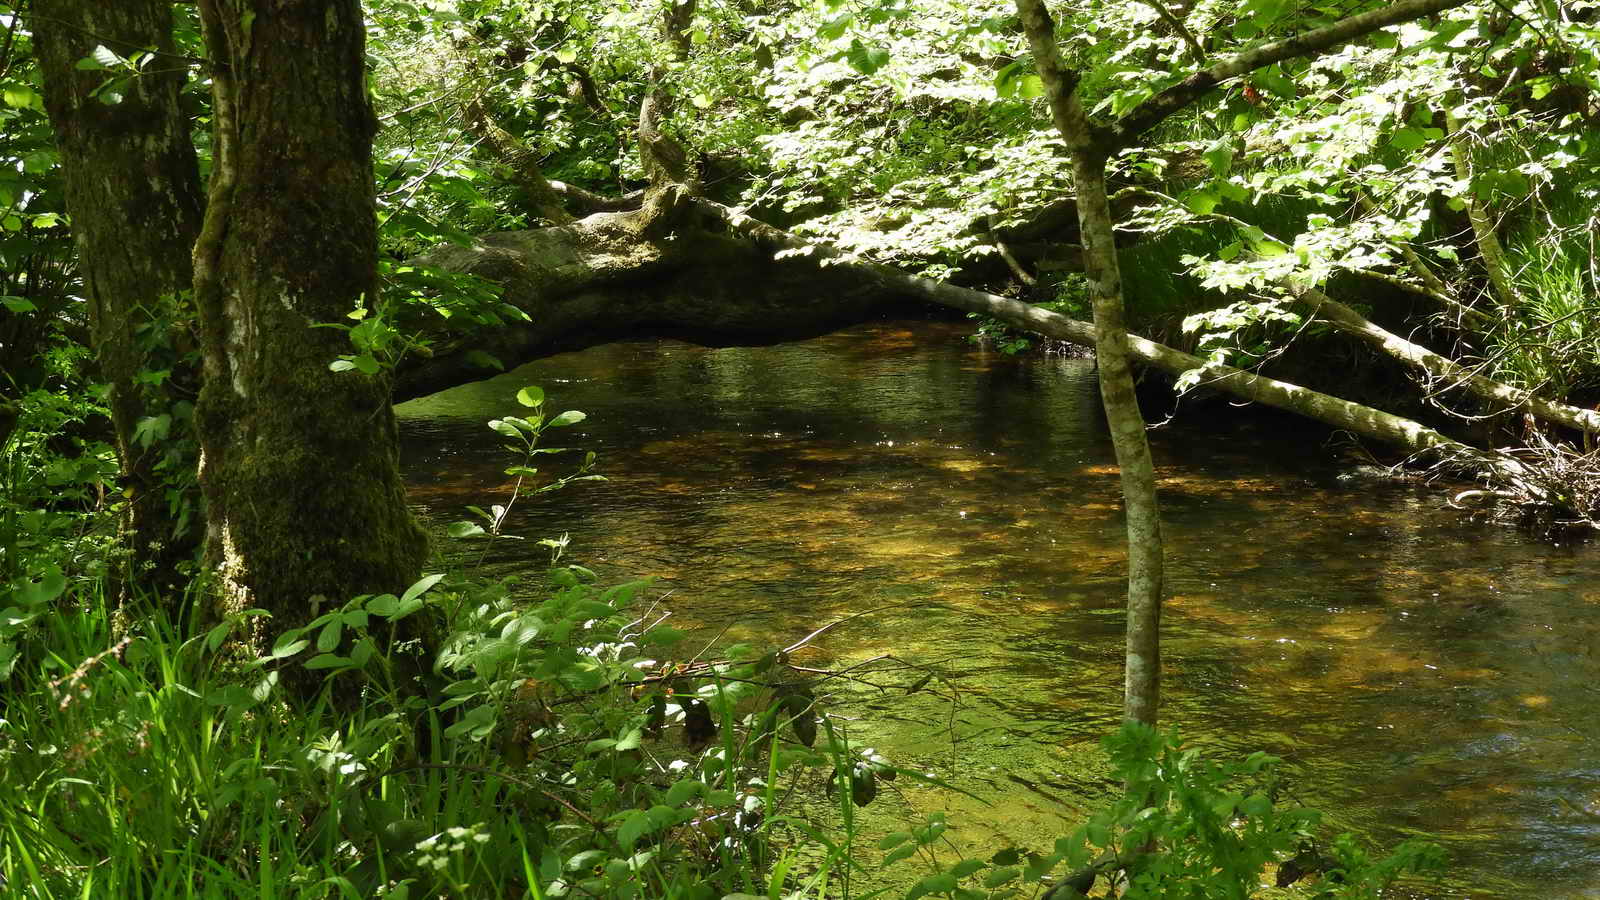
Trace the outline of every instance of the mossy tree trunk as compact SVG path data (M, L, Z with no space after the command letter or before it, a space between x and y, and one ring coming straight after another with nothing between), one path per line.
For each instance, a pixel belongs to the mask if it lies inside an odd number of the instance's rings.
M35 0L31 21L45 88L45 100L64 168L66 205L78 250L89 322L101 376L109 386L108 402L122 465L133 581L168 591L177 584L176 563L193 556L200 533L195 498L182 487L191 481L196 458L189 430L196 370L183 361L189 318L176 299L191 286L190 252L199 229L202 209L199 175L188 123L177 102L186 78L186 66L172 62L171 4L160 0ZM119 103L93 93L110 77L105 71L78 67L100 45L124 57L153 49L159 56L122 87Z
M403 589L418 576L427 540L405 505L387 375L330 372L329 363L349 348L344 332L319 323L345 323L357 304L377 302L375 209L370 158L376 122L365 88L363 15L358 0L200 0L206 43L213 62L215 154L207 217L194 253L194 291L203 326L205 380L197 418L203 453L200 478L208 510L207 556L219 574L223 613L254 607L271 611L275 630L302 623L321 601L340 603L353 594Z

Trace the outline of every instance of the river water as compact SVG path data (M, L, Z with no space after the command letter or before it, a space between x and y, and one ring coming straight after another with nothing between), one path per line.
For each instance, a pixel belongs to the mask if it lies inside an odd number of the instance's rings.
M962 323L880 322L805 342L762 348L709 349L668 341L620 343L557 357L399 407L412 501L441 522L465 517L464 505L504 502L506 456L485 420L519 412L514 393L529 383L545 387L552 411L580 409L590 417L561 441L597 451L606 480L519 504L508 530L531 540L497 543L490 566L533 571L546 559L533 540L570 533L570 558L613 578L652 575L679 625L777 647L849 614L887 607L826 632L795 661L833 668L887 654L948 676L914 695L837 681L829 705L853 731L899 763L930 769L991 801L907 788L899 801L920 812L947 808L968 853L1014 843L1044 847L1110 793L1096 744L1120 718L1124 541L1116 473L1090 361L1055 355L1005 357L967 341ZM1173 421L1150 432L1161 488L1168 561L1163 718L1217 757L1263 749L1286 759L1287 795L1329 811L1334 822L1388 845L1406 836L1431 835L1452 854L1444 880L1405 889L1414 897L1600 897L1600 661L1600 545L1552 546L1443 508L1446 488L1340 479L1352 464L1333 440L1281 417L1181 407ZM884 662L883 682L913 681Z

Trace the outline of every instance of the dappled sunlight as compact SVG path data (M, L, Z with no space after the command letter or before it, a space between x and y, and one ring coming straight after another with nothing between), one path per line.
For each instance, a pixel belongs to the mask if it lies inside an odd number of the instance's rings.
M844 678L827 681L823 700L864 740L900 762L931 770L995 804L901 783L867 814L868 830L887 831L901 815L945 810L969 825L953 839L974 851L1008 838L1044 844L1108 790L1096 741L1121 718L1124 537L1117 471L1098 416L1098 394L1089 363L982 354L955 325L869 325L803 344L715 351L672 344L620 344L557 357L464 391L458 414L444 394L402 413L415 502L448 521L467 503L490 504L505 478L494 435L471 417L500 415L517 386L543 381L555 405L590 413L563 443L597 450L600 472L614 478L518 506L509 528L529 540L494 548L496 572L537 569L536 538L570 531L570 558L611 577L653 575L677 626L776 647L854 614L806 649L802 664L819 668L890 656L932 668L942 679L908 696L915 674L883 661L886 692ZM1600 756L1600 724L1591 721L1600 662L1591 651L1600 634L1600 558L1586 548L1551 551L1512 532L1462 522L1426 485L1340 480L1345 469L1279 420L1184 418L1152 431L1167 543L1164 718L1207 749L1282 753L1298 800L1330 806L1383 841L1418 830L1438 833L1460 860L1460 885L1534 854L1600 863L1586 819L1559 814L1558 795L1591 804Z

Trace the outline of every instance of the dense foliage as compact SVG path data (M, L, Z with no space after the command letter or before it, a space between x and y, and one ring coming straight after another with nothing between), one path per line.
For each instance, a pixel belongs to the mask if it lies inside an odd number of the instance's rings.
M680 654L673 633L633 605L643 585L601 586L552 539L551 571L485 584L462 561L401 591L316 600L300 621L264 621L255 609L217 616L202 562L184 596L142 593L139 560L130 558L115 451L27 3L0 3L0 792L0 879L32 896L388 895L824 896L861 866L851 816L896 769L835 730L779 653L724 647L714 663ZM436 346L527 321L490 281L416 261L430 247L642 205L666 146L684 150L696 191L865 260L1026 298L1081 318L1088 313L1066 155L1014 5L996 0L609 3L602 0L371 0L365 69L380 125L372 160L383 288L338 322L351 347L326 365L349 378L383 378ZM1131 324L1208 359L1178 381L1191 388L1228 365L1294 375L1329 390L1351 369L1326 360L1376 358L1340 344L1308 290L1336 295L1391 332L1414 336L1506 386L1588 406L1600 395L1595 206L1599 185L1600 3L1525 1L1460 4L1316 54L1243 70L1130 140L1109 162ZM1311 890L1366 897L1403 870L1436 861L1424 847L1372 859L1347 839L1317 851L1313 814L1278 810L1258 783L1270 760L1212 766L1172 739L1131 727L1108 744L1128 796L1052 848L999 848L992 859L944 860L941 818L885 838L886 865L916 858L929 868L907 895L1007 896L1087 874L1130 896L1247 896L1290 863L1328 875ZM1057 5L1058 38L1094 120L1113 124L1216 60L1362 12L1375 4L1107 2ZM111 109L152 66L190 73L181 97L203 173L213 169L212 65L195 11L175 4L173 52L99 46L77 66L102 78L93 100ZM1525 440L1565 468L1539 502L1596 479L1586 456L1436 372L1413 389L1382 367L1376 393L1467 419L1492 443ZM589 477L591 462L551 480L538 439L578 415L543 416L543 393L528 390L523 413L490 424L512 444L517 495L448 530L449 539L494 540L516 498ZM135 434L184 533L200 528L187 401L140 420ZM197 311L180 294L141 332L142 384L159 387L196 368ZM836 831L785 815L779 785L800 782L837 802ZM982 331L1020 350L1030 337L988 322ZM1593 491L1563 512L1594 523ZM822 848L820 864L791 852L806 841ZM488 372L503 362L480 350L471 362Z

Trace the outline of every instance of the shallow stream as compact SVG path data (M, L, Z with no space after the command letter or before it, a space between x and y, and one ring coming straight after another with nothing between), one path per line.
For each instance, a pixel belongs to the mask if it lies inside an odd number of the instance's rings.
M464 518L464 505L503 502L505 455L485 420L519 412L514 392L531 383L545 387L552 410L581 409L590 417L562 440L597 451L608 482L585 484L517 509L509 530L529 537L522 559L495 554L494 566L529 568L545 560L532 539L571 533L571 558L611 577L655 575L678 624L778 647L851 613L891 606L827 632L799 661L834 667L886 653L940 669L959 687L959 704L932 693L843 691L835 706L858 735L900 763L930 767L994 804L912 789L905 799L923 811L948 807L973 849L1015 842L1046 846L1110 788L1098 770L1097 742L1120 718L1123 537L1117 478L1090 361L1056 356L1005 357L968 342L962 323L883 322L796 344L715 350L666 341L621 343L561 356L399 407L412 501L443 521ZM1413 834L1432 835L1452 853L1452 869L1442 884L1410 891L1428 897L1600 897L1600 577L1600 544L1549 547L1505 527L1469 522L1443 505L1443 488L1356 480L1323 435L1282 418L1184 409L1151 435L1160 483L1168 559L1163 719L1221 756L1262 749L1286 758L1290 793L1385 844Z

